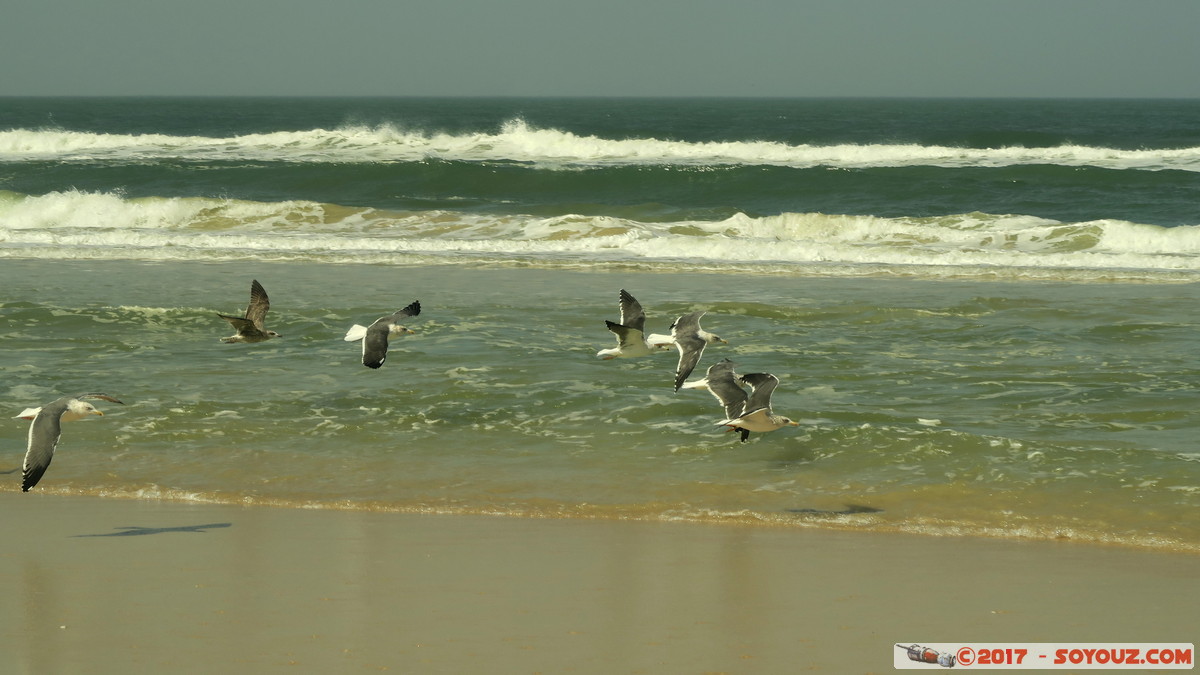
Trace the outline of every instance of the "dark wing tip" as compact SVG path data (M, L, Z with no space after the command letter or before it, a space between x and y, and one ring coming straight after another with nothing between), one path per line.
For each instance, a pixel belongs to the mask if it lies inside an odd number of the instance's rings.
M27 492L38 483L46 471L47 466L35 466L28 469L23 473L22 492Z
M92 398L124 405L124 402L112 396L102 392L89 392L76 395L75 398L78 399Z
M767 382L779 382L778 377L770 373L761 372L757 373L749 373L741 376L740 379L751 385L760 385Z
M256 280L252 280L251 289L251 298L252 302L260 302L264 304L269 304L268 295L261 283Z
M640 303L625 289L621 289L620 294L620 300L621 324L640 331L644 331L644 326L646 318L644 311Z
M243 317L252 322L255 328L261 330L265 330L263 323L270 307L270 302L267 294L264 288L257 280L252 280L250 299Z
M414 301L402 309L395 312L391 315L393 318L404 317L410 317L419 315L421 311L421 306L419 301Z
M623 312L629 312L631 315L643 313L640 302L625 289L621 289L619 295L619 305ZM632 316L629 317L623 316L623 320L630 320Z

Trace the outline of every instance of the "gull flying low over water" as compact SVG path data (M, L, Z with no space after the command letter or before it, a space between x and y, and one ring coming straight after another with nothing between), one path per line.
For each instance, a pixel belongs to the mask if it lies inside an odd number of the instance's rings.
M343 339L348 342L362 340L362 361L364 366L375 369L381 368L386 358L390 335L402 335L411 334L415 332L396 322L402 319L419 315L421 308L419 301L414 301L410 305L387 316L379 318L369 326L353 325Z
M766 373L753 373L738 377L734 370L733 364L728 358L708 368L705 378L683 384L682 388L706 389L716 397L725 410L726 418L716 425L728 427L729 431L739 430L741 442L745 443L751 432L765 433L787 426L800 426L796 421L774 414L771 409L770 398L779 381L774 375ZM751 386L750 396L743 390L742 383Z
M671 341L671 337L660 335L652 335L647 339L644 330L646 317L642 307L638 301L625 290L621 289L619 302L621 314L619 323L605 320L608 330L616 335L618 347L600 350L596 355L604 360L643 356L669 348Z
M716 335L703 330L700 325L700 318L707 312L697 311L678 317L672 325L672 340L679 352L679 360L676 372L675 383L675 391L679 390L688 376L692 373L707 345L718 342L728 344L725 340Z
M726 420L739 416L744 409L747 396L744 390L736 382L737 375L734 370L734 364L728 358L723 360L709 367L704 378L684 383L680 388L689 389L703 389L709 391L721 404L725 410ZM742 430L742 437L743 443L749 435L748 431Z
M120 400L103 393L85 393L72 396L63 397L36 409L27 409L19 416L27 420L32 412L32 422L29 429L27 452L24 459L22 491L27 492L39 482L50 464L61 434L61 422L80 420L92 415L103 416L102 412L83 399L98 399L123 404Z
M220 339L225 343L248 343L261 342L281 335L273 331L266 330L264 326L264 320L270 305L267 293L261 284L257 280L253 280L251 286L250 300L243 317L239 317L217 314L228 322L237 330L235 335Z

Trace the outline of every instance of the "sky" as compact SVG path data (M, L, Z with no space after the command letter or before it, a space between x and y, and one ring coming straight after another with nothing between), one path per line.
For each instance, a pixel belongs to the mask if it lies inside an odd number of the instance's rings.
M928 97L1200 97L1200 0L36 0L9 0L0 25L0 96L62 95L569 96Z

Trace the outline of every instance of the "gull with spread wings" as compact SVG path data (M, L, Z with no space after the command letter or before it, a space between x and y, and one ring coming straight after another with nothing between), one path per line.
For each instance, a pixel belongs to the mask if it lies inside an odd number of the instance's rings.
M606 360L620 358L637 357L668 349L671 343L671 337L662 335L651 335L648 339L644 331L646 318L642 306L632 295L622 288L619 295L621 316L619 323L606 320L606 326L616 337L618 347L600 350L596 356Z
M716 425L728 427L728 431L739 431L741 442L746 442L751 432L762 433L776 430L785 426L799 426L798 422L773 413L771 407L771 396L779 381L777 377L768 373L755 373L739 376L735 373L733 363L727 358L707 369L706 378L684 383L681 388L706 389L716 397L723 407L726 417ZM751 386L751 392L748 396L742 384Z
M102 412L83 399L98 399L120 404L124 402L104 393L84 393L73 396L62 397L37 409L27 409L19 416L24 419L32 419L29 429L27 451L24 459L22 491L27 492L39 482L50 464L61 435L61 422L80 420L92 415L103 416Z
M257 280L252 280L250 300L244 315L240 317L218 314L222 318L229 322L236 331L235 335L220 339L225 343L252 343L265 341L282 335L274 331L266 330L264 323L265 318L270 306L269 298L264 288Z
M345 335L344 340L350 342L357 340L362 340L362 361L364 366L375 369L382 367L386 358L390 336L413 334L413 331L398 323L402 319L419 315L421 310L420 301L414 301L406 307L391 314L378 319L369 326L353 325Z
M728 342L716 335L703 330L700 325L700 319L706 312L698 311L679 316L671 326L672 340L680 355L675 377L675 391L679 390L698 363L705 348L708 344L719 343L728 344Z

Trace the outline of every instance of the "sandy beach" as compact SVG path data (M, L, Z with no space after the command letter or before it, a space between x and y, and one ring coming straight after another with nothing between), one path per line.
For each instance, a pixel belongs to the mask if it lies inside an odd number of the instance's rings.
M1194 590L1200 577L1200 561L1192 556L1073 544L884 535L737 526L324 511L89 498L0 492L6 539L0 563L6 599L0 606L0 671L19 674L164 672L179 673L345 672L548 673L861 673L890 671L896 642L1190 642L1197 619Z

